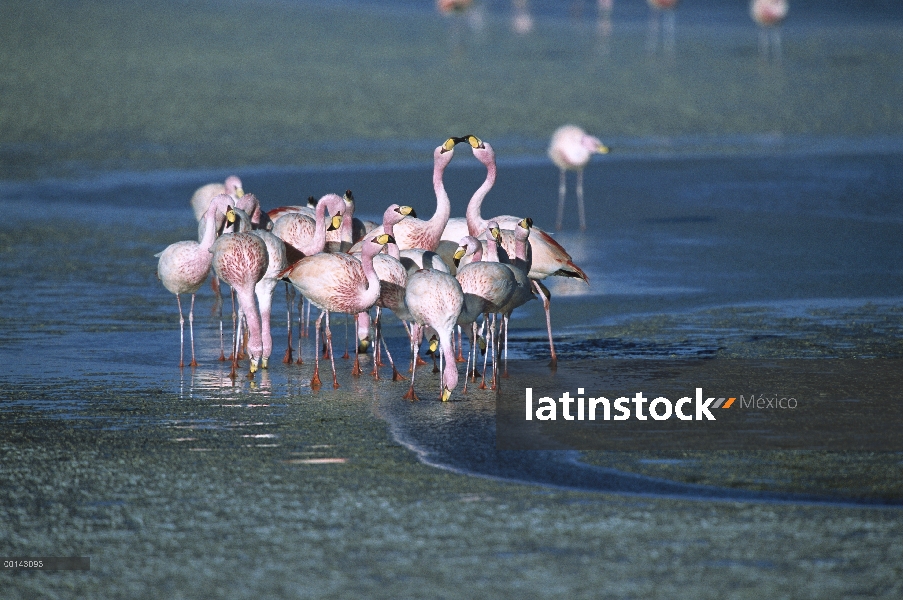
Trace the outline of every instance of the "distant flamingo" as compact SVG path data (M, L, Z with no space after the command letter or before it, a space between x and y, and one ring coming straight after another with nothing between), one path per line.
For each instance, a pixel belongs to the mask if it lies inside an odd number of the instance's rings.
M222 194L215 197L208 202L208 208L202 220L204 227L204 235L200 242L190 240L173 243L154 257L159 257L157 274L166 289L176 295L179 309L180 335L180 367L184 367L184 321L181 304L180 294L191 294L191 304L189 314L189 321L192 359L188 366L196 367L193 328L193 310L196 293L204 283L211 269L212 257L210 250L218 234L215 215L218 209L226 209L232 200L230 196Z
M453 158L455 145L460 139L450 138L434 150L433 186L437 202L436 210L431 218L426 221L410 217L397 224L394 229L399 250L418 248L426 250L435 250L441 239L451 212L451 204L443 183L444 170ZM381 234L385 231L382 226L378 226L368 233L367 237ZM360 250L361 244L357 243L351 248L350 252L356 252Z
M647 0L652 10L650 11L649 30L647 40L647 50L651 53L656 53L658 45L659 31L662 30L662 47L666 54L673 55L675 48L675 17L674 13L678 0Z
M458 379L457 366L452 345L453 337L453 330L464 303L464 294L458 281L449 274L434 270L423 269L408 277L405 298L406 304L415 323L412 334L413 344L413 361L416 365L418 348L424 327L432 327L438 333L444 366L440 380L440 400L448 401L457 384ZM412 365L411 386L404 398L410 400L418 400L414 390L414 382L416 370Z
M577 172L576 191L581 232L586 230L583 187L583 170L594 153L605 154L610 151L599 139L586 133L583 129L573 125L566 125L559 128L554 132L548 151L548 156L560 170L559 199L556 222L556 230L561 230L563 217L566 192L566 173L568 170Z
M354 315L367 310L375 304L380 295L380 280L373 266L373 257L379 253L386 244L393 241L390 235L382 234L366 238L360 260L348 254L323 252L303 258L289 267L280 274L280 278L288 278L297 290L322 311L316 322L315 368L311 386L317 388L321 385L319 374L319 327L325 314L326 320L326 337L333 373L333 387L339 388L335 369L331 330L329 324L329 312L338 312ZM355 366L359 371L359 363L356 355Z
M552 366L556 364L557 360L552 333L550 310L550 291L539 281L550 276L559 276L577 278L588 281L586 274L574 263L568 252L546 232L537 227L533 227L529 243L530 268L528 276L533 281L533 285L543 302L546 319ZM495 154L490 145L470 135L475 141L470 142L475 157L487 167L487 175L485 181L472 197L467 207L465 219L450 219L443 234L443 239L450 239L455 235L463 232L462 236L469 234L478 238L487 228L487 221L481 217L481 208L483 200L494 184L496 176ZM510 215L501 215L491 218L504 229L512 229L524 218ZM505 241L505 249L509 256L515 256L513 244L509 247Z
M261 326L261 317L255 299L255 287L267 272L268 264L267 246L261 238L249 232L225 234L219 237L210 250L213 255L213 267L218 277L230 285L237 295L240 309L247 323L249 332L248 349L251 356L248 377L252 377L257 370L261 360L263 349ZM231 377L235 377L238 364L237 346L233 352ZM241 334L237 332L237 339L241 338Z
M781 59L781 44L780 25L788 13L789 7L787 0L752 0L750 7L751 17L760 25L759 40L759 48L760 56L767 60L771 55L776 61Z
M242 223L238 231L247 231L259 237L266 245L268 260L268 268L262 279L255 285L255 293L258 302L261 320L262 352L260 367L264 369L268 369L268 360L272 352L272 339L270 321L273 294L278 283L277 275L288 266L286 258L285 242L267 230L252 230L250 217L243 211L239 209L232 209Z

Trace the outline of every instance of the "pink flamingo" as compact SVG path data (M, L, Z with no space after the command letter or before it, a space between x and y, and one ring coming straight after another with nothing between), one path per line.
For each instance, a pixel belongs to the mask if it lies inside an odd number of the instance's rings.
M272 210L268 214L274 221L272 232L286 243L286 258L289 265L307 256L312 256L325 250L327 229L335 230L342 225L345 206L344 200L336 194L326 194L317 202L313 218L305 211L285 211L281 208ZM287 364L292 362L292 337L291 333L292 311L295 293L294 287L287 284L286 291L288 334L288 345L283 361ZM301 326L299 321L299 337L298 364L302 363L300 348ZM327 210L331 216L328 224L326 220Z
M262 279L255 286L255 293L258 302L261 319L262 353L260 365L262 369L268 369L268 360L272 352L272 339L270 321L273 294L278 283L277 275L288 266L286 256L285 243L269 231L258 229L254 231L249 215L240 209L232 209L242 223L238 231L247 231L260 238L266 245L268 261L268 268Z
M197 189L192 196L190 203L197 221L202 220L212 199L221 194L225 194L230 195L233 199L233 205L243 194L243 187L239 176L231 175L222 183L209 183Z
M418 349L424 327L430 327L438 333L441 352L440 360L444 360L444 366L440 380L440 400L448 401L457 384L458 379L457 366L452 345L453 330L464 304L464 294L458 281L449 274L431 269L422 269L410 276L407 281L405 296L405 301L414 322L412 334L413 346L412 351L414 364L416 364ZM415 368L412 364L411 386L403 398L410 400L418 400L414 390Z
M674 10L678 4L678 0L647 0L651 8L647 41L647 50L651 53L655 53L658 45L659 30L663 29L663 38L662 42L663 48L667 54L673 54L675 47L675 19Z
M577 172L576 191L581 232L586 230L583 187L583 170L594 153L605 154L610 150L597 138L588 134L582 128L572 125L566 125L557 129L553 134L548 151L548 156L560 170L559 199L556 222L556 230L561 230L564 210L566 191L566 172L570 170Z
M780 60L781 52L781 46L780 25L787 15L789 8L788 0L752 0L750 6L750 12L753 19L760 25L759 42L760 55L767 60L770 53L776 60Z
M263 349L261 326L261 317L255 299L255 287L268 271L268 254L266 245L261 238L249 232L241 232L221 235L209 250L213 255L213 267L217 276L230 285L238 297L239 307L247 323L249 333L248 348L251 357L248 378L252 377L257 370L261 360ZM238 343L233 352L231 377L235 378L238 364Z
M377 308L375 324L375 341L372 373L375 378L379 378L378 368L380 364L379 355L381 335L381 308L390 309L396 317L404 323L412 319L405 304L405 289L407 277L407 271L400 261L399 251L396 244L389 242L386 246L386 254L378 254L373 257L373 266L380 280L380 294L375 304ZM394 226L409 216L416 219L416 213L412 207L392 204L385 211L383 217L383 231L394 240ZM366 331L364 325L369 323L369 313L361 312L358 316L358 334ZM386 352L393 370L393 381L404 379L397 370L387 347Z
M496 261L482 261L482 248L479 240L471 236L466 236L460 240L460 246L454 255L457 260L468 254L472 260L466 265L457 269L456 278L460 284L464 295L464 306L457 320L458 325L471 325L472 332L469 356L474 354L474 367L476 362L474 347L477 337L477 328L476 321L480 315L484 315L484 323L490 320L488 337L493 350L493 389L496 383L495 316L511 299L516 290L517 283L511 270ZM485 389L485 364L480 389ZM489 228L498 229L497 225L492 221ZM470 362L468 357L468 373L470 373Z
M316 336L315 348L319 349L319 332L321 321L326 316L325 332L333 373L333 387L339 388L334 363L334 353L332 349L332 336L329 324L329 312L339 312L354 315L367 310L375 304L380 295L380 280L373 266L373 257L381 251L383 246L393 241L390 235L381 234L366 238L360 261L348 254L322 252L299 260L282 272L279 278L287 278L298 291L322 311L316 322ZM315 355L315 368L311 386L316 389L321 385L319 374L319 350ZM355 369L360 370L356 346Z
M443 183L443 176L445 169L453 157L455 144L462 140L458 138L450 138L434 150L433 186L437 202L436 210L431 218L426 221L410 217L396 224L394 230L398 248L402 250L413 248L418 248L426 250L434 250L438 246L451 213L451 205ZM378 226L368 233L368 238L386 232L382 226ZM350 252L356 252L360 250L361 244L357 243L351 248Z
M232 200L230 196L222 194L213 198L208 204L208 208L202 220L204 227L204 234L200 242L191 240L176 242L154 256L159 258L157 270L157 274L166 289L176 295L179 309L180 337L180 368L184 366L184 319L181 305L180 294L191 294L191 302L189 314L189 321L192 359L189 366L196 367L193 327L193 310L196 293L206 279L210 271L212 259L210 251L218 234L215 215L218 209L225 209Z
M554 348L550 312L551 293L540 281L550 276L558 276L578 278L588 283L588 277L573 261L568 252L546 232L538 227L533 227L529 242L530 268L528 275L542 300L545 313L552 365L557 364L557 355ZM495 182L496 168L494 152L489 144L474 138L477 143L471 142L474 156L487 167L487 176L485 181L472 197L467 207L465 219L450 219L443 235L443 239L447 240L460 233L479 237L487 228L488 221L481 217L481 208L483 200ZM513 229L524 218L508 215L502 215L491 218L505 229ZM504 247L509 256L515 255L513 245Z

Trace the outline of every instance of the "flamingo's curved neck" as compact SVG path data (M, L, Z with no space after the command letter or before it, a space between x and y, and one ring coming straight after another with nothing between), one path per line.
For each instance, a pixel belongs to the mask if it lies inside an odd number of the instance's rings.
M499 262L497 244L494 238L490 235L487 240L486 257L486 262Z
M371 307L379 297L380 291L380 280L373 266L373 259L375 255L381 251L382 247L376 244L366 244L362 252L361 263L366 280L367 286L366 290L359 299L364 306Z
M454 350L452 344L453 331L450 329L449 331L440 333L440 345L445 363L443 371L442 384L443 388L454 390L457 384L458 378L457 364Z
M326 202L322 201L317 203L315 211L315 228L314 235L310 244L305 248L297 248L306 256L310 256L322 252L325 247L326 239L326 227L325 222Z
M205 221L205 227L203 236L199 244L202 252L207 253L210 249L215 241L216 237L217 222L215 210L208 210L204 217Z
M451 206L449 197L445 189L443 181L444 171L450 161L439 161L437 160L434 165L433 180L433 185L437 202L437 206L433 216L427 221L426 230L433 243L420 246L426 249L434 251L440 240L442 233L447 225L451 212Z
M345 206L345 210L340 228L341 251L344 252L348 250L353 242L353 216L355 209L355 203L343 200Z
M469 234L475 237L487 229L487 223L481 216L481 208L483 200L493 186L496 178L496 167L495 162L493 159L487 166L487 173L486 178L483 183L475 192L469 202L466 211L466 218Z
M400 261L400 251L396 243L388 243L385 247L387 254ZM385 233L394 238L394 226L395 222L391 219L384 218L383 227Z
M515 234L515 265L528 271L529 271L529 266L527 260L527 245L528 241L526 237L520 237Z
M470 262L473 263L479 262L483 259L483 255L482 244L478 243L474 245L473 253L472 251L471 256Z

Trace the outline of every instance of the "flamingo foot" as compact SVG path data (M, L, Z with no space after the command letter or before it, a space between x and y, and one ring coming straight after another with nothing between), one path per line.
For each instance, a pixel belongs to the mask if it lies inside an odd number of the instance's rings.
M318 371L316 368L311 380L311 388L315 390L319 390L322 386Z
M354 365L352 371L352 375L354 376L358 376L362 374L362 370L358 359L356 356L354 363Z
M416 360L416 366L420 366L428 364L427 362L420 357L418 356Z
M192 359L192 360L189 364L190 367L197 367L198 365L198 364L195 359Z
M282 362L285 364L291 364L292 362L293 356L293 352L291 348L288 348L283 358Z
M402 375L393 367L393 373L392 380L395 381L400 381L407 380L407 378Z
M335 389L339 389L340 386L337 380L337 377L335 373L334 374L333 388Z
M221 352L221 354L219 358L218 359L219 362L224 362L227 360L223 352Z
M489 389L487 385L486 387L485 381L481 381L481 382L478 388L482 390Z
M557 358L552 358L548 365L553 373L557 371Z
M295 364L300 365L304 364L300 354L299 355L299 356L295 362Z
M419 401L419 399L414 392L413 384L409 389L409 391L403 396L403 400L404 399L412 401Z
M341 358L346 360L350 358L350 356L348 350L346 349L344 354Z
M459 355L459 356L456 357L456 362L459 363L463 363L468 361L463 357Z
M381 367L386 366L386 363L379 359L378 358L375 364L377 365L375 366Z

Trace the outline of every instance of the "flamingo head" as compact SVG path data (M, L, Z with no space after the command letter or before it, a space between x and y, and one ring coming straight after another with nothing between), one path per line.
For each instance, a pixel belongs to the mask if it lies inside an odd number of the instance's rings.
M309 196L307 200L307 206L310 208L315 208L317 204L317 199L313 196Z
M610 147L605 146L597 137L587 135L582 138L582 145L588 150L593 153L606 154L610 152Z
M236 199L240 198L244 195L242 182L238 176L233 175L226 178L224 183L225 193L235 197Z

